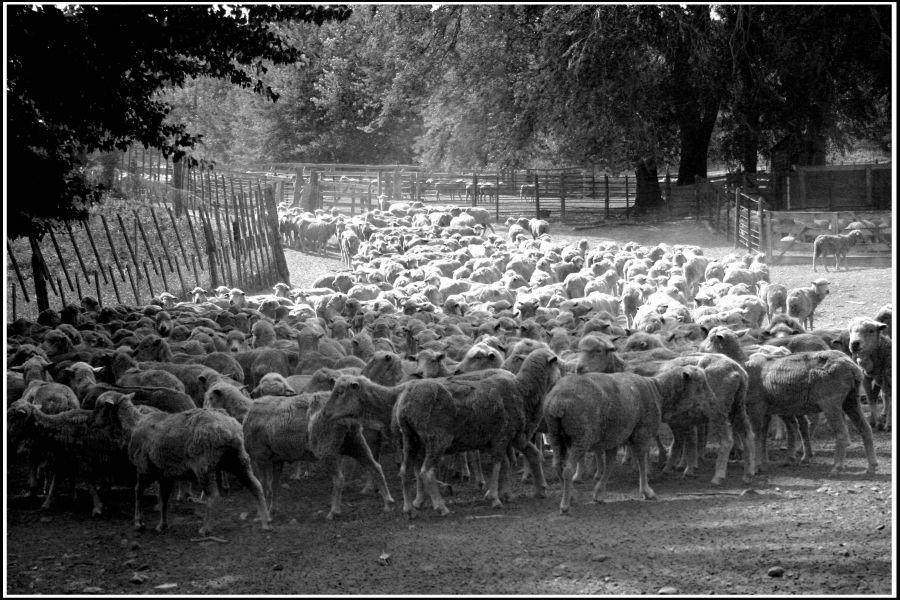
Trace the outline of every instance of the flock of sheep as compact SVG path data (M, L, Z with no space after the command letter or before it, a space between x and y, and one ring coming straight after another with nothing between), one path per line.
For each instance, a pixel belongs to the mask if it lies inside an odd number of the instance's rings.
M146 306L100 306L93 298L8 325L7 433L18 460L29 469L28 491L50 507L64 484L84 483L93 498L94 514L102 514L105 487L125 482L135 489L135 527L144 528L142 497L151 483L158 482L159 531L167 528L169 499L180 479L191 482L178 493L207 496L201 534L211 531L213 503L230 472L254 495L262 528L271 528L284 466L318 459L334 477L329 519L340 515L345 457L365 466L366 487L377 491L387 512L395 502L381 465L386 460L399 462L404 513L412 518L427 500L441 516L449 512L443 496L450 470L476 479L492 506L499 507L510 497L513 468L520 464L537 497L546 495L542 442L550 441L552 464L562 483L561 513L569 510L576 482L597 474L592 498L601 500L621 446L637 469L640 495L654 498L648 479L650 449L656 446L665 473L695 474L709 438L717 444L713 486L726 480L729 456L740 453L744 483L768 468L766 444L769 421L776 416L787 428L790 460L809 461L818 413L823 413L836 439L832 472L841 470L849 440L848 421L863 439L870 474L877 469L871 426L891 426L891 306L839 329L813 329L814 310L830 293L826 279L792 291L771 281L763 257L734 255L711 261L699 247L553 241L546 220L508 219L506 235L495 233L486 210L395 202L353 218L286 211L281 220L288 241L315 252L336 237L348 268L301 290L278 283L271 294L249 297L239 289L194 290L189 302L165 293ZM667 450L659 437L664 422L675 440ZM859 390L866 392L870 418L863 417Z

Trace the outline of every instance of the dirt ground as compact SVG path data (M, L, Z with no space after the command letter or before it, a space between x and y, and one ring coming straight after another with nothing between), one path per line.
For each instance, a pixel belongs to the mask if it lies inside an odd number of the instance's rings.
M73 502L63 496L54 510L39 511L39 502L14 498L24 482L20 465L7 467L5 594L237 594L655 594L667 587L681 594L894 594L894 447L889 433L874 432L879 470L868 477L860 436L852 430L846 473L829 476L834 443L827 426L820 426L811 465L774 467L770 474L757 476L751 486L740 484L741 463L731 462L724 486L710 488L713 460L705 459L697 479L658 476L650 480L659 500L638 501L636 474L626 465L616 465L606 503L589 505L590 483L579 484L579 501L566 516L559 515L560 484L547 459L548 498L534 499L529 484L515 484L516 500L493 510L473 483L454 481L446 519L423 507L418 519L409 521L398 508L386 515L377 496L359 493L358 469L350 469L341 519L326 521L331 483L329 475L311 463L308 476L298 481L285 479L273 531L264 533L254 521L251 495L236 488L217 505L214 540L198 541L199 508L188 502L174 505L168 533L136 532L131 527L131 490L112 490L105 516L90 518L90 498L84 492ZM827 274L833 292L817 311L816 327L839 326L892 300L894 269L852 268L845 272ZM731 247L699 225L684 224L649 227L622 227L617 230L554 231L558 238L699 244L713 257L730 252ZM318 276L341 267L337 260L316 258L289 251L293 286L307 286ZM810 282L810 267L772 267L772 280L793 287ZM395 500L402 503L395 461L382 461ZM769 444L774 463L785 456L778 442ZM146 496L144 509L151 512L155 499Z

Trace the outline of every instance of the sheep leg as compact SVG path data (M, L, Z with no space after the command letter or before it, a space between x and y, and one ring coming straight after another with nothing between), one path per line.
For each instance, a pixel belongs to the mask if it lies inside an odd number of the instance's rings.
M158 502L160 509L160 520L155 530L159 533L164 532L168 526L168 505L174 485L174 480L166 478L162 478L159 482L158 489Z
M862 438L868 463L867 475L873 475L876 473L878 465L875 452L873 440L872 431L865 419L863 415L862 409L858 400L845 400L842 407L844 412Z
M345 481L342 470L341 459L337 457L333 457L332 476L332 491L330 512L326 515L326 520L331 520L341 515L341 501L342 493Z
M786 459L781 463L781 466L788 466L798 464L797 447L797 441L800 436L798 422L795 416L781 416L781 422L783 422L787 435L787 448Z
M618 452L618 447L613 447L605 450L603 456L602 463L598 452L598 469L602 469L602 475L598 480L593 490L592 503L601 503L605 497L608 481L616 461L616 457Z
M442 498L440 492L437 479L435 475L435 466L439 461L442 454L442 451L434 445L429 445L426 450L425 456L420 471L420 475L423 481L423 485L431 498L433 509L442 516L447 516L450 512Z
M727 471L728 458L734 445L734 439L731 426L727 424L721 428L719 438L719 445L714 476L711 481L711 485L716 486L720 486L726 477ZM745 465L745 473L748 472Z
M50 482L48 491L45 500L41 506L42 511L50 509L55 501L57 492L58 482L58 476L55 469L52 469L50 477Z
M201 489L206 493L207 497L204 509L203 521L199 531L199 536L204 536L209 535L212 531L212 508L219 495L218 488L215 482L214 474L207 472L201 474L197 474L197 478L200 483ZM164 486L160 485L161 492Z
M92 482L88 481L86 484L88 488L88 491L91 496L93 505L92 512L92 516L101 516L103 509L103 504L100 498L98 491L96 487Z
M862 379L862 384L864 392L866 396L869 408L869 416L868 421L871 428L875 429L877 425L877 406L878 394L873 393L873 379L867 375L864 375Z
M633 451L638 465L639 479L639 489L640 493L644 499L651 500L656 498L656 494L649 485L648 479L649 461L649 449L646 443L642 444L635 444Z
M849 434L846 423L843 417L840 407L833 402L829 402L830 399L825 399L822 403L827 405L824 410L826 418L835 436L834 462L830 472L831 476L839 473L843 466L846 449L849 445Z
M560 504L560 514L566 514L570 508L574 493L574 485L573 481L576 470L576 466L583 460L584 453L574 451L574 449L570 449L568 458L565 462L565 466L560 474L563 485L562 496ZM556 459L556 453L554 453L554 462Z
M497 508L503 506L499 496L499 486L501 470L505 456L505 452L498 456L498 451L492 452L492 468L491 477L485 497L491 500L492 507Z
M261 522L261 526L263 530L271 530L271 526L269 520L269 512L267 508L266 501L261 483L253 473L250 458L246 451L241 448L236 450L237 454L232 460L227 470L236 475L241 484L253 494L257 502L258 516ZM212 491L216 498L218 495L218 489L214 479L212 482ZM210 510L214 497L212 494L206 511ZM274 506L274 491L273 493L273 508ZM280 469L277 473L280 475ZM275 483L277 486L277 479Z
M810 429L810 422L806 415L801 415L797 417L797 423L799 431L799 436L801 440L802 444L801 448L802 452L799 460L800 464L807 464L813 455L811 444ZM817 413L814 418L818 418Z
M882 401L882 430L886 432L891 432L891 425L892 401L891 397L892 389L891 390L892 384L889 377L885 377L881 387L880 394Z
M147 475L139 473L138 472L135 487L135 502L134 525L136 530L143 531L145 527L141 505L141 500L144 492L147 488L152 483L152 479Z
M752 477L756 474L755 453L755 437L751 429L743 432L738 432L737 436L737 440L743 447L742 457L744 468L742 478L743 483L748 484L752 482Z
M498 490L500 499L505 503L514 499L510 487L510 479L509 475L511 464L509 457L513 452L511 447L510 451L505 455L501 465ZM493 508L500 508L501 506L493 504Z
M680 462L683 455L685 442L684 438L684 434L681 428L672 428L673 438L673 442L664 467L661 473L668 475L673 473L678 466L676 462Z
M541 451L531 442L526 442L523 451L525 455L527 463L530 467L534 480L534 498L546 498L547 483L543 472L542 461L541 459L542 455Z
M270 500L268 507L268 514L270 519L274 517L276 510L276 503L278 491L284 464L281 460L270 463L268 488ZM265 496L265 489L264 491L264 498Z
M391 512L395 502L389 491L382 467L374 458L371 450L365 440L361 431L357 429L353 441L355 443L350 444L347 453L364 467L368 471L384 502L384 512Z
M408 435L404 432L401 440L402 444L401 449L402 454L399 474L403 499L403 512L410 518L414 518L417 516L416 509L410 499L407 483L407 474L412 472L416 481L417 491L420 488L418 474L417 448L413 444Z
M481 463L481 459L479 451L476 450L469 453L473 463L476 482L477 482L479 490L484 490L486 486L486 483Z
M683 458L685 465L683 475L684 478L693 478L697 476L696 472L698 467L698 450L699 444L698 435L698 431L696 427L690 427L684 430L685 441Z

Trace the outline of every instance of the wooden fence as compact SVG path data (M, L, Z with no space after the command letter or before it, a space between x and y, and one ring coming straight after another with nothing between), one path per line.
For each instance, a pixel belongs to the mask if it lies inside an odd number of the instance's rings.
M276 163L251 167L253 175L279 182L278 200L310 210L334 208L344 214L354 214L376 206L380 196L392 201L417 201L440 204L453 203L484 207L494 212L495 219L500 221L512 216L537 216L566 221L583 221L584 217L605 218L628 215L635 202L636 182L632 175L614 176L591 169L558 169L504 170L469 172L437 172L406 165L347 165L296 163ZM668 173L659 179L666 215L675 218L697 213L698 195L694 186L681 187L673 186Z
M92 209L86 221L55 226L42 239L26 238L7 241L9 294L7 317L34 317L45 308L59 308L86 295L96 296L104 306L125 303L145 304L165 290L182 299L187 299L195 285L210 290L220 285L241 288L251 293L289 278L280 242L275 192L277 187L264 179L235 172L206 169L185 169L182 189L174 187L173 167L156 153L137 151L125 154L114 174L114 194Z

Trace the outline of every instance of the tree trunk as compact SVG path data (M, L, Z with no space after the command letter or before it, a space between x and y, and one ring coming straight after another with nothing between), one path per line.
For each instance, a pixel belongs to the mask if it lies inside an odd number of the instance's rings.
M637 160L635 164L636 192L635 203L633 209L633 215L639 215L663 207L662 194L658 179L658 171L654 156L650 155Z
M680 141L680 155L677 185L692 185L698 176L705 179L707 175L707 158L710 141L718 111L718 100L709 99L703 102L686 102L681 105L679 113Z
M268 229L268 235L271 247L274 265L276 273L280 281L290 286L290 273L286 263L286 260L281 243L281 235L280 235L276 201L273 186L266 186L264 192L266 215L266 221Z

